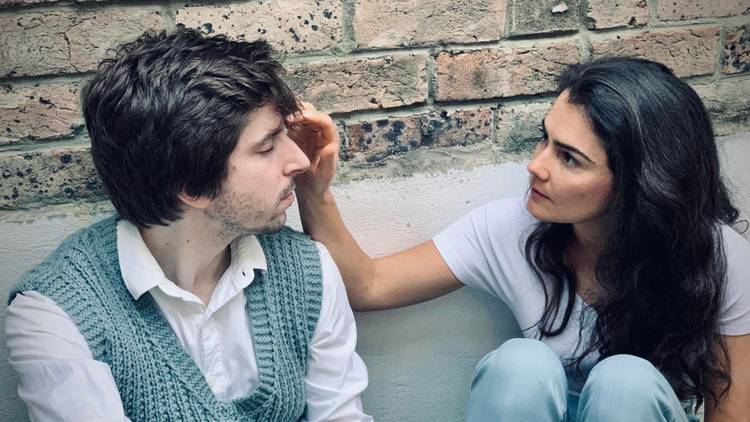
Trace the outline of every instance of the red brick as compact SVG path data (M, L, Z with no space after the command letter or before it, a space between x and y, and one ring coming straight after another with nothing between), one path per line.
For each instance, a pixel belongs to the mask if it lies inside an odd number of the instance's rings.
M176 10L176 19L178 23L201 30L206 33L222 33L235 38L253 40L261 37L267 39L276 49L289 52L320 50L335 46L342 38L342 7L340 1L328 0L273 0L258 2L247 2L238 4L185 7Z
M580 55L577 44L571 40L552 43L536 44L529 47L519 47L477 50L457 53L447 52L440 53L437 58L437 72L436 99L442 101L480 99L536 94L553 91L556 87L556 78L568 65L580 62Z
M18 88L10 86L0 87L0 145L9 143L24 139L30 139L61 138L72 135L84 124L80 112L79 89L77 84L55 84Z
M347 144L345 159L354 161L367 162L377 161L392 155L402 154L417 148L431 148L473 144L491 139L492 133L492 111L488 108L436 113L434 112L402 117L393 117L371 121L357 122L348 124L345 129Z
M16 14L0 16L0 45L16 46L9 49L0 49L0 76L20 76L83 72L93 70L109 49L123 42L132 40L148 29L162 29L162 18L156 11L110 10L98 12L64 12L60 11Z
M0 7L4 6L21 5L27 5L45 3L54 3L60 0L0 0Z
M0 208L9 209L31 207L52 204L71 202L78 200L97 200L105 198L87 146L67 149L48 150L11 154L0 156Z
M389 108L424 102L427 98L427 88L426 71L427 55L422 53L398 54L366 58L350 58L310 63L300 63L289 65L288 81L293 89L300 94L304 100L312 103L318 108L327 112L346 112L358 110Z
M540 138L542 133L540 129L543 120L551 106L552 102L544 102L540 103L533 103L510 105L501 105L496 112L496 139L498 144L502 145L504 150L515 152L530 150L537 142Z
M411 149L419 147L421 143L421 116L410 116L406 117L393 117L372 121L358 122L347 125L345 130L347 142L345 154L345 160L362 161L370 162L380 160L388 156L405 152Z
M427 145L441 147L472 144L482 142L492 138L492 111L488 108L468 110L459 110L451 112L435 113L428 114L422 121L423 145Z
M424 45L440 43L465 43L496 40L503 36L505 23L506 0L425 0L417 2L406 2L395 0L356 0L355 5L354 32L358 47L395 47L407 45Z
M586 16L588 29L603 29L607 28L643 26L649 21L649 8L646 0L589 0Z
M714 73L719 37L719 28L704 28L688 28L672 29L626 35L613 36L609 34L592 42L592 58L607 56L634 56L656 61L664 64L669 67L680 77Z
M727 135L747 132L750 125L750 78L729 78L713 84L692 86L701 97L712 120L715 133L719 135Z
M735 16L750 13L750 0L658 0L657 15L660 20L687 20L701 18Z
M579 26L578 12L579 0L551 1L508 0L508 33L513 36L534 34L577 31Z
M722 60L722 72L726 74L732 74L749 71L750 69L750 24L736 28L732 28L727 31L726 40L724 46L724 56Z

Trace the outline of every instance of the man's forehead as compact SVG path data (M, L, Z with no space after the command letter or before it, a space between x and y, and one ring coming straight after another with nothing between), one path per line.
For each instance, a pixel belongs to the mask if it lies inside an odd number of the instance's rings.
M253 110L248 113L245 120L245 125L240 136L240 140L244 140L244 142L260 143L271 134L277 131L284 123L284 116L282 116L274 105L264 105Z
M272 124L274 128L279 125L279 121L283 120L283 116L279 111L276 105L272 104L266 104L253 110L248 113L246 119L246 124L251 125L255 123L263 123L264 125Z

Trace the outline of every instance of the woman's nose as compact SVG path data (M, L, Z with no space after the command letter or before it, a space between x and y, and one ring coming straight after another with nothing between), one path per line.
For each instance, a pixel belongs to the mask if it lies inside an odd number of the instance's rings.
M527 169L530 174L539 180L544 181L549 178L549 172L546 165L546 153L547 149L543 144L539 144L536 149L532 158L527 165Z

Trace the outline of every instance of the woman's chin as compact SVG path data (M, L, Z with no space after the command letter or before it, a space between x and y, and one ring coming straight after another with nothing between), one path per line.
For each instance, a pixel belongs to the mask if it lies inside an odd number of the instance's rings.
M529 197L527 201L526 207L529 213L536 219L543 222L549 222L549 216L541 208L533 199Z

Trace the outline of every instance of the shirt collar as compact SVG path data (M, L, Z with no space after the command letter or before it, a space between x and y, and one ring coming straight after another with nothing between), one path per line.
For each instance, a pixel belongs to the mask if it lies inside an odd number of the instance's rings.
M136 226L125 220L119 220L117 227L117 236L118 258L123 279L126 287L136 301L145 293L163 283L175 284L168 279L144 242L140 232ZM256 236L248 235L237 239L230 244L231 261L230 265L222 279L231 274L230 280L234 281L236 288L243 288L250 284L254 278L254 269L267 270L267 263L264 252Z
M233 281L237 289L242 289L246 287L254 280L254 269L265 271L267 270L267 261L263 250L256 236L252 235L248 235L239 238L233 241L230 246L231 261L225 275L232 275L229 279Z

